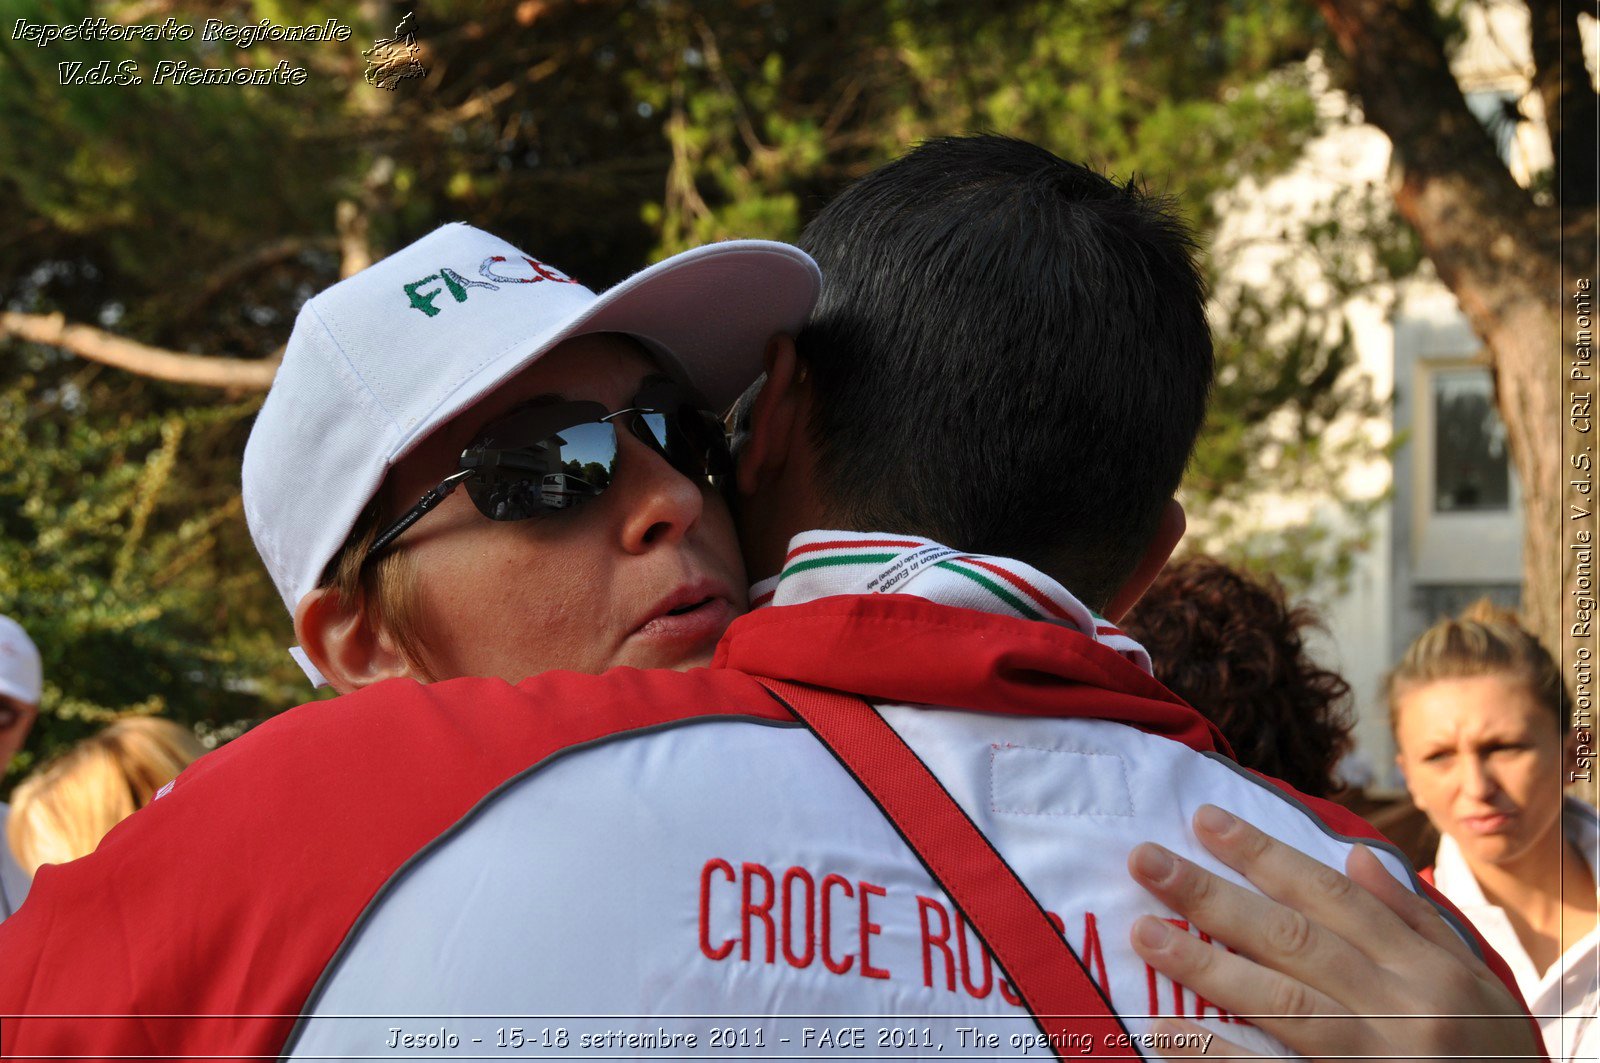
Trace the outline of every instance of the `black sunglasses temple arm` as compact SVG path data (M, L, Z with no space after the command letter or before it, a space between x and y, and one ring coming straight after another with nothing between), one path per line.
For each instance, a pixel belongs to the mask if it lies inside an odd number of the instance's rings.
M373 542L367 553L365 561L370 562L387 550L397 538L425 515L448 497L460 484L475 472L471 469L465 469L452 474L422 496L416 504L381 533Z

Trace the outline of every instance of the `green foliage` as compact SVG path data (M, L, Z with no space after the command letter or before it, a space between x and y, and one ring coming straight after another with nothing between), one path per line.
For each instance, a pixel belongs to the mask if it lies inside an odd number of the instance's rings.
M192 482L190 461L235 433L259 405L254 399L149 415L100 415L84 407L75 385L41 395L33 378L25 377L0 392L0 613L18 620L41 648L46 680L40 719L19 767L62 748L118 715L154 712L227 734L283 703L293 681L280 632L240 625L237 604L259 580L251 569L237 569L219 546L219 534L240 515L237 493L208 490ZM66 419L43 416L50 405L75 411Z
M941 0L898 0L889 4L793 5L762 5L770 26L735 4L659 5L655 30L668 47L656 63L629 76L641 99L663 114L674 158L663 205L646 205L645 219L662 231L662 254L713 236L782 235L833 188L928 136L986 129L1020 136L1123 176L1143 174L1163 185L1182 185L1190 205L1205 222L1211 195L1247 175L1274 172L1292 160L1318 123L1303 66L1293 63L1319 39L1316 15L1307 3L1174 4L1153 2L1009 2L978 7Z
M1241 531L1233 527L1225 534L1187 541L1184 553L1202 552L1225 560L1259 576L1274 576L1294 595L1345 587L1353 574L1355 558L1373 545L1370 524L1384 496L1360 499L1339 499L1334 511L1337 521L1322 519L1287 523L1277 528Z
M154 84L157 64L166 59L201 66L271 66L280 59L328 59L337 54L319 46L289 51L266 42L247 49L202 44L198 31L191 41L57 41L44 48L17 39L0 42L0 188L12 205L37 218L57 235L90 242L136 324L183 314L197 287L192 278L222 269L231 254L261 239L264 220L272 238L322 231L333 209L332 191L324 178L343 151L319 135L317 115L338 114L338 100L326 76L310 80L306 89L284 86L246 89ZM92 15L114 19L136 5L82 0L15 0L6 17L42 24L75 24ZM80 63L88 70L105 61L113 73L122 62L137 63L143 85L62 84L63 64ZM254 8L232 16L261 17ZM204 19L183 19L198 30Z
M1345 590L1355 557L1373 544L1373 520L1389 489L1352 488L1351 470L1388 463L1401 442L1371 431L1388 419L1390 401L1374 394L1370 379L1360 372L1344 307L1351 298L1392 298L1391 282L1414 273L1422 257L1414 232L1398 220L1386 190L1371 186L1337 188L1322 204L1307 204L1299 219L1285 222L1277 240L1268 242L1276 260L1270 284L1241 282L1231 274L1232 261L1211 264L1218 280L1212 320L1219 367L1211 408L1182 492L1195 516L1192 544L1262 571L1272 571L1296 592ZM1262 500L1273 500L1279 512L1265 513ZM1261 250L1246 244L1239 254Z

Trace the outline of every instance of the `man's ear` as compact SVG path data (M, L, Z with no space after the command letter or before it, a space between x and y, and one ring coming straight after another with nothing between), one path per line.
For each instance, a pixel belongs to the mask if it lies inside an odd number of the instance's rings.
M751 409L748 438L738 456L735 474L735 483L740 495L752 495L759 485L780 473L788 459L791 435L799 421L803 404L802 392L806 385L806 375L790 336L779 333L770 338L764 352L765 382Z
M1186 516L1180 503L1173 499L1166 504L1155 532L1133 571L1107 604L1104 616L1113 623L1118 623L1134 606L1160 573L1186 531Z
M408 660L381 625L374 623L360 603L345 604L332 587L315 589L300 600L295 612L294 627L299 645L330 685L342 695L384 679L406 676L416 677Z

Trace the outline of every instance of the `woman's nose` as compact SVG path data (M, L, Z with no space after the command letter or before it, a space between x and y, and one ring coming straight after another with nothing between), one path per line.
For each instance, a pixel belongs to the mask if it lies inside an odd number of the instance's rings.
M627 432L618 431L625 453L614 490L622 488L625 510L622 517L622 546L629 553L642 553L656 546L682 540L698 522L704 511L705 501L701 486L671 465L664 455Z
M1471 796L1485 801L1497 792L1498 786L1487 758L1476 754L1470 754L1459 758L1463 789Z

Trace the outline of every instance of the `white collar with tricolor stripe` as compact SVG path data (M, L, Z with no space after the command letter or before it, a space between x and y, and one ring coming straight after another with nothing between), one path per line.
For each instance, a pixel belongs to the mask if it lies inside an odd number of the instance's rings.
M962 552L914 535L813 530L792 537L781 574L756 583L750 590L751 607L797 604L835 595L887 593L908 594L951 606L1063 625L1079 631L1115 651L1147 673L1152 672L1149 655L1141 645L1084 605L1059 583L1033 567L1014 559Z

